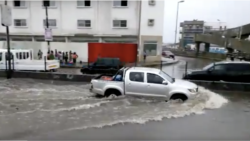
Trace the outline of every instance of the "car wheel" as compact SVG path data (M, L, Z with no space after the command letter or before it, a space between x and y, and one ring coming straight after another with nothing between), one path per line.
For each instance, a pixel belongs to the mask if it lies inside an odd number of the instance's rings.
M113 97L111 98L121 96L121 92L119 90L113 89L108 89L107 91L106 89L105 96L106 97Z
M181 100L183 102L187 100L188 98L186 95L182 94L175 94L171 96L170 99L171 100Z

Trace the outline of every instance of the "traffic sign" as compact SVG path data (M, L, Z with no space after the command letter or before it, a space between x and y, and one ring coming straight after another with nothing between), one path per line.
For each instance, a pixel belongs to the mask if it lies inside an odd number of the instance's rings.
M1 5L1 22L3 26L11 26L12 24L12 14L11 7L7 5Z
M44 34L45 41L53 41L52 29L50 28L45 28L45 36Z

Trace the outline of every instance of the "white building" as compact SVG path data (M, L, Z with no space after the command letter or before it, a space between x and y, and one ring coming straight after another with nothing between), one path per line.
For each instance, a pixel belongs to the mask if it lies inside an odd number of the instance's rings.
M164 0L127 0L113 0L108 1L100 0L83 0L79 1L75 0L63 0L59 1L49 1L50 5L48 8L49 25L53 32L53 42L115 42L138 43L146 48L150 55L160 55L163 32L164 10ZM11 41L44 41L44 28L46 24L44 21L46 17L43 5L44 1L40 0L32 1L8 0L8 5L12 7L12 11L13 25L10 27ZM5 27L0 27L0 40L5 40ZM140 53L141 55L144 49L140 47ZM5 2L1 1L1 5ZM157 50L154 49L157 45Z

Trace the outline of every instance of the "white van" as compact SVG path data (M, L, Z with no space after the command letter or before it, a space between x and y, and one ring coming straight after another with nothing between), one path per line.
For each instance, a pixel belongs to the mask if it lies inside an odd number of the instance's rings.
M15 70L35 71L45 71L45 68L47 72L48 71L56 71L59 67L60 69L60 64L58 60L46 60L46 63L44 59L40 60L36 60L32 59L34 58L33 50L13 49L15 50L10 50L11 54L11 68ZM8 54L7 49L0 49L0 70L5 70L7 67L8 69ZM46 64L46 67L45 66Z

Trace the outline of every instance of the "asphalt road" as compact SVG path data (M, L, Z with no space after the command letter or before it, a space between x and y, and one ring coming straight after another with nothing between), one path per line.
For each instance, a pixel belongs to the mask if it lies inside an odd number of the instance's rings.
M250 95L246 93L218 92L214 92L201 88L199 94L196 99L181 103L172 101L168 102L150 99L142 99L131 97L124 97L113 99L106 98L102 99L96 98L87 90L89 86L84 83L74 83L55 81L24 79L14 79L10 80L0 79L0 139L5 140L9 139L16 140L34 139L74 140L78 139L87 140L158 140L194 140L198 139L217 140L224 140L228 139L235 140L250 140L250 106ZM181 77L185 67L185 59L189 62L191 68L199 68L212 62L201 60L197 60L189 58L178 58L181 60L179 64L164 67L163 70L171 74L176 77Z

